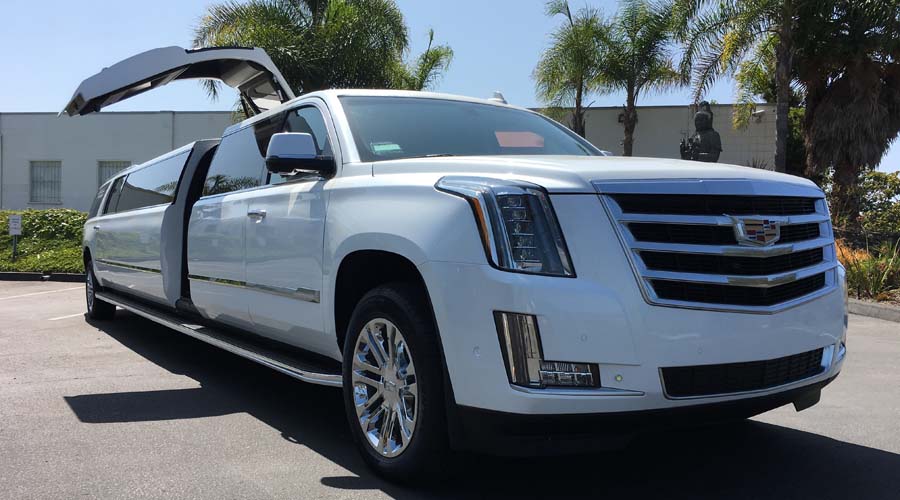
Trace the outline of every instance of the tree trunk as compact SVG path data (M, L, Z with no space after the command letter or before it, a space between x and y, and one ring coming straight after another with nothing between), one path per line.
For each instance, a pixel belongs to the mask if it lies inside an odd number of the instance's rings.
M636 127L637 119L636 105L635 103L636 99L633 90L628 89L627 99L623 114L624 135L623 144L623 156L633 156L634 132Z
M574 132L583 138L585 138L585 121L583 105L583 85L579 84L575 98L575 107L572 120L573 130Z
M862 194L859 185L860 168L852 163L849 158L843 158L835 165L832 189L832 217L836 224L846 230L855 231L861 230L860 211Z
M776 48L776 137L775 168L776 172L787 172L786 162L787 158L787 142L789 134L789 112L790 106L792 73L794 49L792 28L793 20L791 0L785 0L779 32L779 42Z

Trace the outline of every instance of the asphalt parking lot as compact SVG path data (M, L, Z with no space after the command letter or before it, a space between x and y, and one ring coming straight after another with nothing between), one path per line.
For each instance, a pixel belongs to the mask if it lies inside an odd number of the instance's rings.
M624 450L585 456L514 460L470 455L449 465L451 480L420 489L401 488L372 477L355 453L342 411L339 391L302 383L121 311L112 323L88 323L83 316L83 287L69 283L0 283L0 498L31 498L321 498L600 497L605 495L633 498L900 498L900 324L852 316L848 341L850 353L841 376L825 390L820 404L799 414L786 406L744 423L644 436Z

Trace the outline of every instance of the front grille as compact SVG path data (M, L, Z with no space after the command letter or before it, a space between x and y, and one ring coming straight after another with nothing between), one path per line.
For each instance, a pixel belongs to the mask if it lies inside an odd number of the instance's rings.
M680 189L697 189L695 183L624 181L596 184L605 205L617 228L647 302L658 305L728 311L772 313L822 295L837 287L837 263L826 205L821 192L816 189L750 181L705 180L702 186L704 194L677 194ZM740 193L760 193L752 196L715 194L725 190ZM771 241L763 245L754 237L764 233ZM645 187L656 192L642 192ZM800 196L783 196L786 192Z
M628 228L637 241L668 243L708 245L737 245L733 227L696 224L635 223L629 223ZM820 236L819 223L808 223L782 226L779 243L789 243L814 239Z
M766 288L760 287L689 282L685 281L657 280L651 280L652 287L659 298L682 302L692 302L708 304L725 304L745 306L769 306L789 301L812 293L823 288L826 283L825 273L821 273L785 284Z
M639 254L648 269L679 272L747 276L758 276L781 273L815 265L823 261L824 253L821 247L796 253L764 258L665 252L645 251Z
M806 379L819 374L823 371L822 363L823 349L817 349L799 354L768 360L723 364L662 368L661 373L667 396L676 398L721 395L762 390L772 388Z
M816 198L775 196L735 196L713 195L667 195L617 194L612 196L624 213L655 214L710 215L797 215L816 213Z

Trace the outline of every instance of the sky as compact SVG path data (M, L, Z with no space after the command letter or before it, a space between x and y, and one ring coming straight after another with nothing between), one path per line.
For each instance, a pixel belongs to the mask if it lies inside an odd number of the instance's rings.
M36 3L32 0L0 0L0 60L3 64L0 79L0 112L29 111L60 111L80 82L106 66L147 49L171 45L191 46L193 28L211 2L207 0L153 0L149 2L118 0L44 0ZM397 0L409 26L411 57L421 53L427 44L428 29L435 29L435 42L449 44L455 53L451 67L435 90L478 97L490 97L495 90L500 90L511 104L529 107L538 106L531 74L542 50L547 47L550 31L561 21L544 16L544 0ZM230 110L235 100L234 93L225 93L216 101L211 101L196 81L174 83L109 107L107 111L204 110ZM685 89L643 96L638 105L678 105L690 102L690 91ZM726 79L716 84L705 98L723 103L733 102L733 82ZM610 15L616 11L617 0L571 0L572 9L589 3ZM884 159L881 168L888 171L900 170L900 144L895 143ZM623 104L623 95L614 94L594 98L588 103L595 106L617 106Z

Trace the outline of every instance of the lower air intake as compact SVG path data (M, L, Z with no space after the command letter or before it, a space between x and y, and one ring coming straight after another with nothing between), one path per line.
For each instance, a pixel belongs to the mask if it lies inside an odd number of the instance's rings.
M767 389L799 381L820 374L823 370L822 364L823 348L798 354L769 360L724 364L661 368L666 396L676 398L697 397L747 392Z

